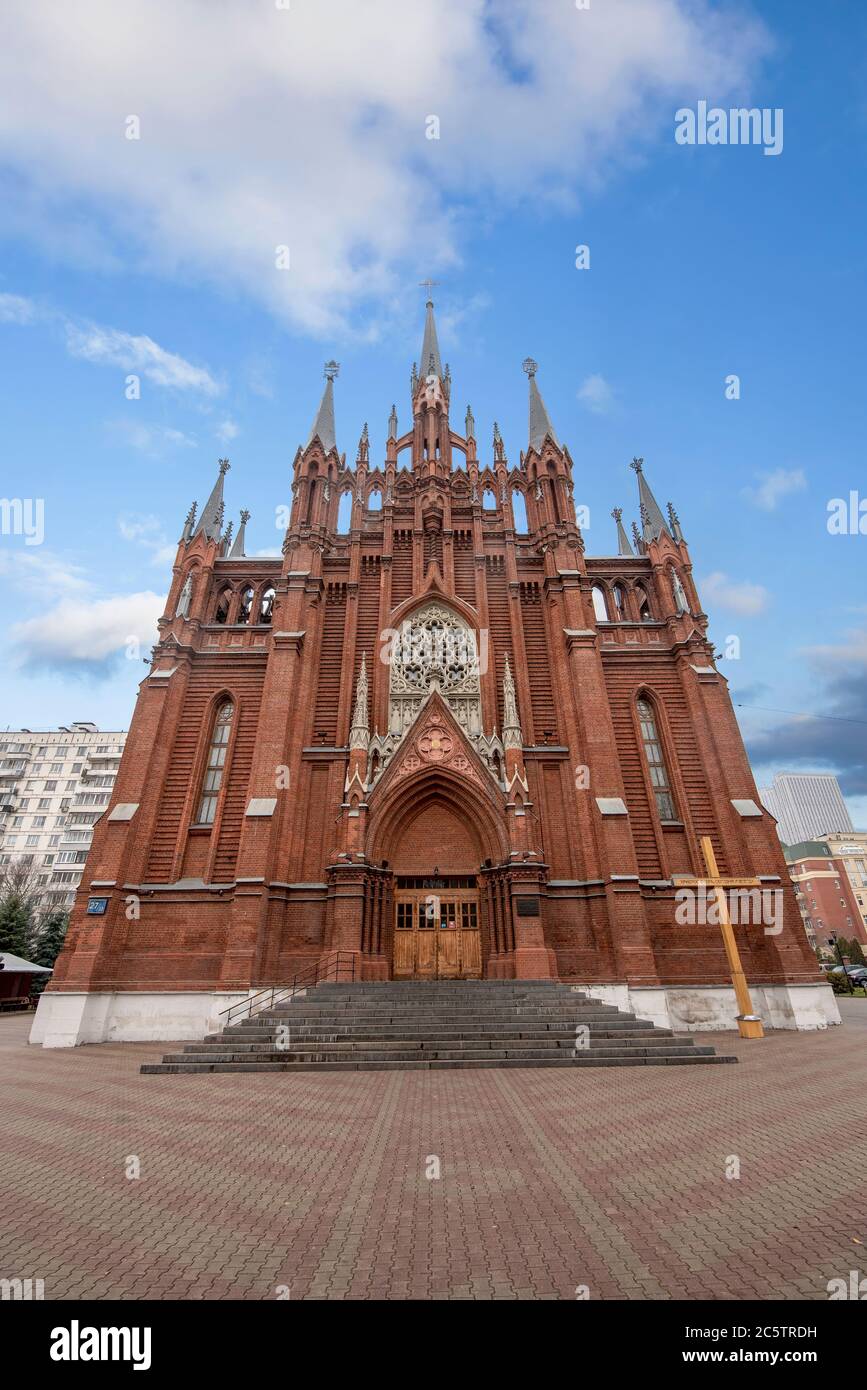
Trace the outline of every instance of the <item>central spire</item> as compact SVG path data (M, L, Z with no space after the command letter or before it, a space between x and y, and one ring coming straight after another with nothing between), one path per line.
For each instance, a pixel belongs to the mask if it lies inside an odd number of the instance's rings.
M550 436L553 443L559 447L559 443L536 381L537 363L529 357L521 364L529 379L529 447L540 453L546 437Z
M334 405L334 381L339 372L339 364L332 360L325 364L324 371L326 382L319 408L308 440L308 446L317 436L326 454L336 447L336 435Z
M434 308L433 301L429 299L426 305L426 317L420 364L420 374L422 378L435 374L439 379L443 379L443 371L434 316Z

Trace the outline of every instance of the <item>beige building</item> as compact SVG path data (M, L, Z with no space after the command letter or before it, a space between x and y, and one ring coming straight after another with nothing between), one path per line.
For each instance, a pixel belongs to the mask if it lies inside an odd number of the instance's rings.
M50 731L17 730L0 733L0 868L8 867L14 860L29 859L44 909L71 908L91 842L93 825L107 807L126 738L126 731L101 732L93 723L81 721Z
M817 839L828 843L832 853L837 860L842 862L860 913L863 924L867 929L867 832L855 831L846 833L835 833L820 835Z

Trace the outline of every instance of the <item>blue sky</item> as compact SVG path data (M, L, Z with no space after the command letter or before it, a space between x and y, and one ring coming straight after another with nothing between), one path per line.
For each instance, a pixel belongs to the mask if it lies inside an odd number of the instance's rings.
M104 727L127 727L144 667L125 642L136 634L146 655L186 509L209 492L220 456L229 455L228 516L249 507L248 551L279 550L274 508L289 501L290 463L315 414L325 358L338 358L337 441L351 461L364 420L369 422L372 459L381 458L392 400L404 427L409 415L409 369L420 348L425 276L434 276L442 353L451 365L456 424L470 401L484 453L496 418L513 463L526 443L526 355L536 357L546 406L575 463L575 499L589 506L588 554L614 550L613 504L637 514L630 458L639 453L659 501L676 503L717 647L737 635L741 658L723 662L759 778L788 765L837 770L858 824L867 827L867 536L828 534L827 505L833 497L866 496L863 229L867 220L867 9L851 0L716 5L673 0L596 0L582 13L568 0L408 7L389 0L250 5L82 0L74 15L38 0L4 9L0 29L0 377L3 427L2 496L45 499L44 543L0 535L4 672L0 725L41 727L90 717ZM675 111L702 101L784 110L784 149L774 158L757 146L681 146L674 141ZM124 398L128 372L141 375L141 399ZM590 246L590 270L575 269L575 245ZM289 270L275 269L275 246L290 246ZM740 400L725 399L725 378L740 376ZM128 116L139 117L140 140L126 139ZM431 113L439 117L439 140L426 139Z

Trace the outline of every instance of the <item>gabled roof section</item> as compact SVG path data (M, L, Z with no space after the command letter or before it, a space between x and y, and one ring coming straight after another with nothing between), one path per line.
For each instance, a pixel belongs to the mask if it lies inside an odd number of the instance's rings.
M387 788L404 777L427 769L465 778L488 795L504 801L503 794L441 693L435 689L425 700L412 724L406 729L387 766L367 798L371 805L382 797Z

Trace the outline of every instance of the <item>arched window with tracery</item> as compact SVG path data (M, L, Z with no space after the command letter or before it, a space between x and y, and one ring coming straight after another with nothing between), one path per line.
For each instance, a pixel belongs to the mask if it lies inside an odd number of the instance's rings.
M618 583L614 585L613 594L616 616L617 621L622 622L627 619L626 600L623 586Z
M592 596L594 612L596 619L600 622L605 622L609 621L609 617L604 589L599 585L593 585L592 590Z
M227 623L232 597L232 589L227 587L222 590L218 597L217 603L214 614L214 622L218 624L223 624Z
M635 595L638 608L639 620L643 622L647 622L652 621L652 613L647 593L642 585L636 585L635 590Z
M273 584L269 584L262 593L260 601L258 619L259 624L265 625L269 625L272 620L275 597L275 589Z
M353 501L352 491L344 490L340 497L338 507L336 529L338 534L346 535L350 532Z
M674 801L653 705L646 697L639 697L637 704L637 708L644 751L659 817L664 821L674 821L676 817Z
M226 700L218 707L214 720L202 781L196 824L209 826L214 823L225 770L226 760L234 712L234 706L232 700Z
M242 592L238 612L236 619L236 624L245 624L249 622L253 606L254 596L254 592L252 587L246 586Z

